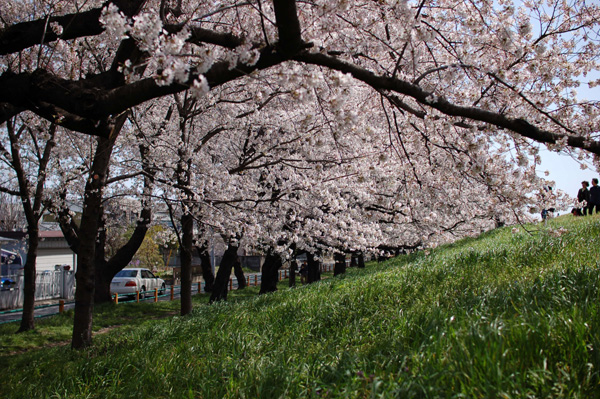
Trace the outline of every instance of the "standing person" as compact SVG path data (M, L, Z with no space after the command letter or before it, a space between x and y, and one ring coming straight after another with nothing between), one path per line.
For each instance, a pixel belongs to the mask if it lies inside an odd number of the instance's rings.
M591 216L594 212L594 207L597 214L600 210L600 186L598 186L598 179L593 177L592 182L592 186L589 190L589 196L590 194L589 200L588 211Z
M587 211L589 206L590 198L590 193L588 189L589 185L588 181L582 181L581 184L582 184L582 188L578 190L577 198L579 203L583 203L582 209L582 213L584 216L587 215Z
M544 186L542 192L541 190L541 195L544 207L541 212L541 217L545 224L547 219L554 216L555 209L553 205L555 200L553 192L551 186Z

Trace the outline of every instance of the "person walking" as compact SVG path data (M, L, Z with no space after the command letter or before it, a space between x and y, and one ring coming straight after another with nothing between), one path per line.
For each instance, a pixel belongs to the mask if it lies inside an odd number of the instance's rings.
M592 181L592 186L589 190L589 196L590 194L588 209L589 214L592 215L595 209L596 213L600 212L600 186L598 186L598 178L594 178Z
M544 186L542 192L541 190L541 194L542 202L544 207L541 212L542 221L546 224L546 220L554 216L555 209L554 205L555 199L551 186Z
M581 208L583 216L587 215L587 212L590 200L590 193L588 189L589 185L589 181L582 181L581 184L582 184L582 188L580 188L578 192L577 197L579 203L582 203L582 208Z

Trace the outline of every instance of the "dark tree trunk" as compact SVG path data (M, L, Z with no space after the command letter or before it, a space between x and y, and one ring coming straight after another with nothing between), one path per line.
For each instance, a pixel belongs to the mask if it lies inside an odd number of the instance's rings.
M182 242L181 251L181 308L180 312L181 316L189 314L192 310L192 261L193 239L193 216L189 213L185 212L181 218Z
M296 285L296 273L298 265L297 266L297 262L295 259L291 261L289 272L289 287L295 287Z
M96 244L95 261L95 277L94 281L95 285L94 300L94 304L112 302L112 296L110 290L110 285L112 280L117 273L128 265L143 242L151 221L152 211L145 200L141 202L143 207L135 229L131 237L108 261L105 259L106 237L106 229L103 215L104 211L103 205L98 211L98 236ZM79 229L70 216L68 209L64 208L59 211L59 224L66 240L69 246L74 253L79 254ZM151 184L151 178L146 177L145 185L145 189L149 191ZM62 192L63 198L66 193ZM144 148L140 150L144 153Z
M36 279L36 262L39 239L39 231L36 224L28 227L28 242L27 259L24 268L24 300L22 318L18 332L23 332L31 330L35 327L34 319Z
M307 252L307 265L308 269L307 278L307 283L312 283L321 280L320 271L320 262L316 260L314 254Z
M75 275L76 281L74 324L72 340L72 348L79 349L91 345L92 339L92 322L95 288L95 251L97 232L98 210L100 207L100 202L101 192L100 188L86 188L85 192L84 207L81 222L79 245L79 252L77 270ZM98 168L94 168L92 173L98 172ZM91 186L95 186L92 181Z
M94 293L94 304L111 301L110 285L113 275L109 275L107 272L107 265L108 263L105 258L106 236L106 227L104 213L104 208L103 206L99 209L98 232L98 236L96 241L95 260L95 273L94 282L95 286Z
M212 292L214 284L215 278L212 270L210 256L208 252L208 247L197 247L197 251L199 256L201 260L201 266L204 283L204 288L205 292Z
M365 268L365 264L364 255L363 253L359 253L357 259L358 264L358 268Z
M364 255L363 253L352 253L351 260L351 265L355 267L361 268L365 268ZM378 258L378 262L382 261L381 258Z
M335 263L334 264L334 276L341 275L339 274L344 274L346 271L346 258L345 254L341 253L336 253L334 256Z
M237 257L238 246L230 243L221 260L209 302L212 303L216 301L225 300L227 299L228 286L232 268Z
M238 255L235 261L233 266L234 268L234 273L236 277L236 279L238 283L238 290L244 289L247 286L245 277L244 272L242 268L241 262Z
M36 264L39 241L39 221L41 214L44 186L47 174L47 167L55 144L56 124L50 126L48 139L42 153L38 153L38 170L37 181L33 195L33 202L30 196L32 188L26 175L21 158L19 138L28 126L22 125L17 131L12 121L7 121L6 128L11 145L11 166L15 172L18 184L20 197L27 222L28 242L27 259L24 268L24 300L22 317L19 332L25 332L35 328L34 318L36 281Z
M106 262L106 231L104 224L103 217L99 222L103 226L99 233L99 245L97 249L97 255L95 289L95 303L103 303L112 301L112 296L110 290L110 284L115 275L129 264L142 244L144 240L150 224L152 216L152 210L148 203L147 197L143 197L141 201L142 209L134 231L127 243L120 247L110 259ZM142 168L145 173L144 178L144 194L147 195L151 193L154 182L155 171L148 159L150 149L148 144L140 144L139 146ZM170 119L170 114L168 114L165 120Z
M110 290L110 284L113 278L116 273L109 273L108 267L108 263L103 259L96 259L95 270L95 275L94 304L112 302L112 296Z
M97 248L96 265L95 292L94 303L104 303L112 301L112 296L110 290L110 284L115 275L129 264L142 244L151 221L152 211L150 207L143 207L134 232L126 244L119 248L115 254L107 261L105 259L105 242L104 237L98 240L99 244ZM104 229L101 229L101 235L104 236Z
M277 291L278 275L278 271L282 265L282 261L279 255L269 251L266 256L265 261L262 267L262 271L261 286L259 294L265 294L265 293Z
M115 253L116 254L107 261L104 257L104 244L101 238L97 241L95 258L94 301L95 304L108 302L112 301L112 296L110 290L110 284L114 276L121 270L127 266L139 248L147 231L150 220L150 216L151 210L144 208L142 212L141 220L129 241ZM74 253L79 254L79 234L65 218L59 218L62 231L70 247ZM99 212L100 217L102 212Z
M98 236L98 224L102 207L102 194L106 181L111 154L118 134L128 115L122 115L107 135L110 138L99 138L88 180L85 187L82 214L78 238L78 264L75 276L76 280L74 323L72 339L72 348L79 349L92 345L92 323L95 288L95 264L96 240Z

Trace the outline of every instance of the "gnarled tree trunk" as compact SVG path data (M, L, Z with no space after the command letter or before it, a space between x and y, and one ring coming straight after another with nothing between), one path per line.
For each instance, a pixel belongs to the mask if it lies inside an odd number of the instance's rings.
M261 286L259 294L265 294L265 293L277 291L278 276L278 272L282 265L281 257L277 254L271 251L269 251L266 256L264 263L262 267L262 273Z
M75 275L76 281L74 324L72 339L72 348L79 349L92 345L92 323L95 289L95 279L96 243L102 206L102 195L106 182L110 159L116 139L128 115L122 114L109 131L108 138L99 138L94 158L85 187L83 205L83 209L79 231L78 250L79 248L77 270Z
M104 227L103 214L103 206L98 211L98 227L99 231L96 243L95 262L95 275L94 282L95 286L94 295L94 303L104 303L112 301L112 296L110 290L110 285L112 280L117 273L128 265L141 245L147 232L152 216L152 209L143 202L143 207L136 227L130 239L107 261L105 257L106 231ZM79 229L68 215L68 209L62 209L60 213L59 221L61 229L65 238L71 249L74 253L79 254Z
M351 254L351 266L357 267L359 268L363 268L365 267L364 254L360 252L356 252ZM383 260L379 260L382 258L378 258L378 262L380 262Z
M34 329L35 324L34 319L36 279L36 262L39 239L39 231L37 223L36 224L28 226L28 240L27 259L24 268L24 298L22 318L18 332L24 332Z
M289 272L289 287L295 287L296 285L296 273L298 265L297 266L297 262L295 259L291 261Z
M22 135L29 127L24 124L16 130L13 121L7 121L6 128L11 145L11 152L10 163L16 175L19 189L17 193L21 200L27 224L28 242L27 258L24 268L24 300L22 317L19 332L25 332L35 328L34 318L36 281L36 264L39 241L39 221L42 214L41 209L44 189L47 173L47 167L55 144L56 124L50 126L48 139L42 153L38 152L38 166L37 183L34 190L32 189L21 159L20 146L19 142ZM33 202L30 196L33 191Z
M244 289L247 285L244 273L239 256L237 256L233 266L236 279L238 283L238 290Z
M201 260L201 264L202 274L204 282L204 292L212 292L215 280L215 278L212 269L210 257L207 246L203 246L201 247L196 247L199 256Z
M320 262L316 260L314 254L307 252L307 265L308 269L307 278L307 283L312 283L321 280L320 266Z
M212 303L216 301L225 300L227 299L228 286L232 268L237 257L238 245L234 245L230 243L221 260L209 302Z
M364 255L361 251L361 253L359 253L357 258L358 264L358 268L365 268L365 264Z
M344 274L346 271L346 259L345 254L341 253L336 253L334 256L335 263L334 264L334 276L341 275L339 274Z
M189 314L192 310L192 261L193 239L193 217L189 212L186 212L181 216L182 244L180 249L181 253L181 305L180 312L181 316Z

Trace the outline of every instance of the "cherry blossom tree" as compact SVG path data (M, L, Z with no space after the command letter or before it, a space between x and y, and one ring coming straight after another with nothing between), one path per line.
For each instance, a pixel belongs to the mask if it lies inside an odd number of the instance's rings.
M26 226L26 222L21 203L13 196L2 191L0 194L0 230L5 231L21 230Z
M144 142L138 143L139 154L131 160L131 145L138 141L132 134L125 134L117 152L127 152L127 154L116 154L113 158L112 168L106 170L109 175L102 189L100 205L95 209L98 220L98 228L95 239L94 264L94 284L93 297L94 303L110 302L112 298L110 291L110 284L115 274L127 266L143 243L152 220L152 203L151 199L154 171L147 161L148 143ZM66 173L62 176L68 176L69 182L65 181L61 187L59 196L63 199L54 202L53 208L69 246L75 253L80 254L82 237L81 233L82 225L76 220L76 216L69 208L69 203L79 203L86 207L90 193L75 189L74 186L83 187L82 180L89 176L85 173L77 175ZM108 252L109 230L116 224L128 226L132 222L136 223L128 238ZM90 156L99 157L98 152L109 151L104 139L99 139L98 145L93 148ZM126 207L135 209L128 209L129 217L121 216ZM106 212L106 208L118 208L118 212ZM124 206L123 200L129 200L129 204ZM136 178L142 182L139 188ZM79 169L85 171L85 166ZM133 162L133 166L127 164ZM132 167L136 168L132 173Z
M57 126L40 120L27 112L8 121L6 125L7 140L0 140L0 159L3 165L0 169L5 176L0 187L1 192L13 195L20 199L27 226L27 257L24 267L24 296L23 311L20 326L18 332L25 332L35 328L34 318L37 252L39 244L39 223L45 211L44 205L46 184L57 136Z
M339 156L320 163L322 168L300 169L316 157L305 156L279 171L267 173L282 197L280 201L263 201L264 212L251 212L247 200L262 201L255 193L233 191L214 217L232 235L243 230L243 238L262 237L260 244L270 248L286 247L279 242L297 243L298 248L363 250L376 244L384 249L427 244L484 228L486 222L503 219L528 200L523 196L533 189L529 160L537 158L536 142L584 158L600 154L598 103L579 99L574 91L589 75L598 69L598 41L599 7L581 0L515 3L506 1L370 2L325 1L299 2L288 0L206 3L183 1L89 1L83 6L70 0L51 2L7 2L3 8L0 32L0 123L4 123L26 109L60 126L109 141L111 149L130 110L152 100L190 90L198 97L237 84L249 87L239 98L263 96L270 91L289 91L295 110L317 109L298 128L310 127L313 117L323 125L314 131L312 148L287 148L292 155L318 148L320 136L332 138L323 148ZM81 219L89 241L82 248L74 348L91 344L91 304L84 292L92 289L94 242L98 228L97 216L110 156L109 147L91 165L86 191L90 195ZM231 187L259 187L258 167L269 167L261 153L239 172L220 166L205 179L213 186L237 179L255 183ZM366 145L360 166L346 161L356 155L357 141L347 153L340 152L339 137L367 141L378 134L390 139ZM263 130L271 136L295 131L277 111L272 124L282 128ZM366 94L370 108L357 114L351 107ZM300 223L277 226L300 209ZM335 239L329 232L349 232L353 235ZM278 234L258 234L267 225ZM231 219L232 208L247 209ZM234 199L244 198L243 206L232 207ZM258 106L253 114L259 120L263 111ZM512 157L510 172L501 171ZM216 200L204 202L216 210ZM296 114L287 121L301 121Z
M598 127L590 122L589 113L595 113L595 103L579 103L570 93L579 83L578 77L596 70L598 7L582 1L556 2L549 7L526 1L518 8L511 2L474 4L448 0L443 5L405 2L362 4L352 8L348 2L297 3L292 0L275 1L271 4L222 4L216 9L210 4L137 1L102 4L91 2L82 11L69 1L59 2L53 7L8 6L3 19L6 27L2 31L2 54L6 54L2 78L4 111L5 118L25 108L89 134L105 135L96 121L118 114L143 101L194 87L201 91L273 66L291 62L288 76L293 77L297 67L317 65L346 73L378 90L399 96L398 102L410 114L446 119L455 124L467 119L477 128L480 122L516 133L521 136L562 147L566 145L598 153L598 145L593 136ZM131 37L147 55L144 62L148 67L146 76L139 79L124 79L137 66L126 58L119 61L120 67L82 79L62 76L51 69L48 60L70 41L88 37L108 44L107 50L124 39L131 45ZM31 68L25 68L16 61L25 53L32 56ZM110 50L105 57L124 55Z

